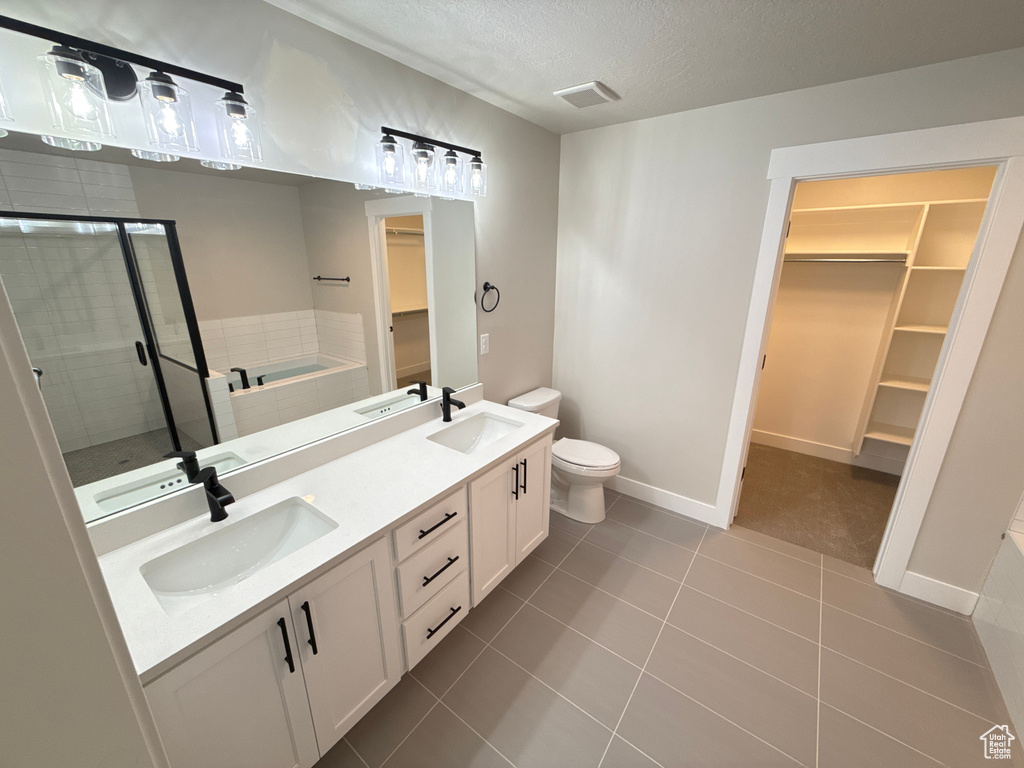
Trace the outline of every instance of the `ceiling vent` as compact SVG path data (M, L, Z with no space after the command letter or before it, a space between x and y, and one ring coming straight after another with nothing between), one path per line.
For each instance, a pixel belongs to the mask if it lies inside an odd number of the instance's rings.
M585 108L619 100L619 96L601 82L594 81L583 84L555 91L554 95L563 99L576 108Z

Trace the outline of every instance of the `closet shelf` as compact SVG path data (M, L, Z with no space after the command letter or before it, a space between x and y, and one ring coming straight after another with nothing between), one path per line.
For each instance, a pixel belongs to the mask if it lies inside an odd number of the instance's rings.
M909 325L899 325L894 328L895 331L917 333L944 335L948 330L946 326L934 325Z
M912 445L915 429L876 422L870 422L863 437L891 443L908 446Z
M930 389L930 379L924 378L906 376L888 375L884 375L879 382L880 386L913 391L926 392Z
M966 266L962 267L950 266L940 266L918 265L912 265L912 270L917 271L948 272L966 272Z

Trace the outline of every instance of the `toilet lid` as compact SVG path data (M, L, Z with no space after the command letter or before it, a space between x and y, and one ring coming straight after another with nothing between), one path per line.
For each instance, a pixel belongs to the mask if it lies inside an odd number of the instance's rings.
M578 466L596 469L612 468L620 463L620 457L612 450L599 444L587 441L564 438L554 443L552 447L552 455L559 459Z

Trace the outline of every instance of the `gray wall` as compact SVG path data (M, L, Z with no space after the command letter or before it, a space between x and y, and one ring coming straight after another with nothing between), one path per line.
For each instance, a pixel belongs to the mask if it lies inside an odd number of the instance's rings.
M560 183L554 386L563 391L566 432L604 443L622 454L624 476L697 501L715 503L745 321L769 190L766 174L772 148L1024 114L1024 48L1016 50L567 135L563 137ZM969 539L978 529L977 516L988 515L1004 527L1013 510L987 509L966 515L958 508L944 509L955 518L947 528ZM976 547L954 583L977 588L991 558ZM937 560L922 551L916 554L917 570L931 576ZM922 537L922 545L935 546L934 540ZM1015 426L1008 418L999 429Z

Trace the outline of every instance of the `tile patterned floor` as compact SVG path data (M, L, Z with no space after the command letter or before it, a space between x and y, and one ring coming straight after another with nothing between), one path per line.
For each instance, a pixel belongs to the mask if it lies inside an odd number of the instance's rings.
M592 528L553 514L550 537L318 763L318 768L507 766L637 768L656 766L818 766L825 768L987 765L979 736L995 724L1008 723L1008 715L970 619L876 587L869 571L739 527L725 533L609 492L608 520Z
M72 483L76 487L144 467L163 460L166 453L175 450L167 429L159 429L68 452L63 455ZM184 433L178 433L183 450L199 451L203 446Z

